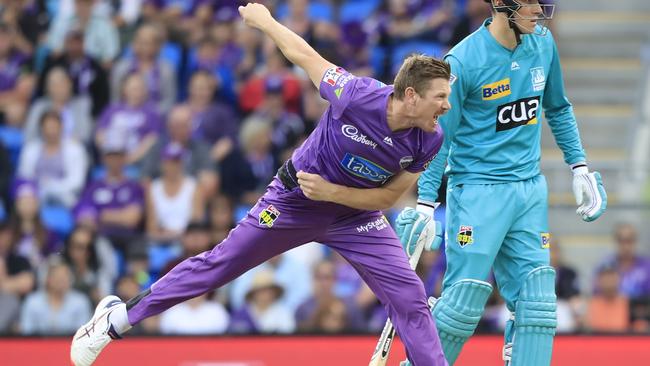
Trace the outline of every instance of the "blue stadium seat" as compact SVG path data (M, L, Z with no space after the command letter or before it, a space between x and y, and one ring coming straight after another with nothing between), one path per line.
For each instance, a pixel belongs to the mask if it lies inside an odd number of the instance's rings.
M244 204L240 204L235 207L233 211L233 218L235 222L238 222L244 218L245 218L248 212L252 207L248 205Z
M380 0L361 0L359 1L349 1L344 3L341 7L339 11L339 22L343 23L355 21L362 21L366 19L371 16L373 12L377 9L380 4Z
M64 237L68 235L72 230L74 225L74 221L70 210L62 206L54 205L44 205L40 210L40 216L45 227Z
M149 245L148 249L149 271L152 276L157 278L164 266L170 261L181 256L182 250L179 245L153 245Z
M8 126L0 126L0 140L7 150L9 154L11 162L13 166L17 166L17 164L20 153L24 140L23 131L20 129Z
M407 56L414 53L424 54L429 56L442 57L444 53L444 48L441 44L434 42L410 41L399 45L394 48L391 58L391 68L393 75L396 74L404 59Z
M90 180L92 181L99 180L103 179L106 175L106 168L102 165L98 165L93 167L90 173ZM138 180L140 177L140 171L137 166L129 165L124 168L124 174L128 179Z
M331 5L326 3L320 2L314 2L309 4L308 15L311 20L318 21L325 21L332 22L334 19L334 12ZM282 19L288 16L289 11L288 4L285 2L277 7L275 13L276 19Z

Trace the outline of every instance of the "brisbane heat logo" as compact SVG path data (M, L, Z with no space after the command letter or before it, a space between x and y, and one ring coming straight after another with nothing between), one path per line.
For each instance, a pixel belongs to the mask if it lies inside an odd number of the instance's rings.
M501 105L497 109L496 131L499 132L526 125L534 125L538 123L537 114L540 104L540 96L534 96L536 97L523 98L513 102Z

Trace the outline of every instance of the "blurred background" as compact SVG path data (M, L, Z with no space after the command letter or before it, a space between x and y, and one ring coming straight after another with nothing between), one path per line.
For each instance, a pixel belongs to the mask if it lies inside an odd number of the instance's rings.
M269 40L242 24L237 13L238 0L0 0L0 333L9 337L70 335L89 318L97 301L111 292L126 300L142 291L181 260L216 246L263 192L280 165L311 131L327 106L303 72L289 64ZM568 95L574 105L590 168L601 172L609 197L607 213L595 223L584 223L575 213L571 174L548 129L544 127L542 167L549 181L552 264L558 268L558 332L572 334L613 333L650 334L650 2L643 0L558 0L555 16L550 25L560 51ZM387 316L350 265L320 244L311 243L273 259L214 292L179 305L135 327L129 334L151 335L280 334L379 334ZM279 21L302 36L327 59L358 75L366 75L390 83L403 58L413 52L439 56L480 26L491 10L483 0L369 0L325 1L264 1ZM430 295L438 296L445 267L443 254L426 253L417 269ZM500 334L509 315L496 291L477 332ZM415 190L386 215L392 219L405 206L415 204ZM436 212L444 222L444 209Z

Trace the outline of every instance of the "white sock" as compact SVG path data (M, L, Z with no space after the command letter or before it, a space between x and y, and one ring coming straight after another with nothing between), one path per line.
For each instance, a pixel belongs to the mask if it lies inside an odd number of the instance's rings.
M113 326L115 331L120 335L121 335L128 331L132 327L128 320L128 316L126 306L121 304L115 310L110 313L109 317L109 321Z

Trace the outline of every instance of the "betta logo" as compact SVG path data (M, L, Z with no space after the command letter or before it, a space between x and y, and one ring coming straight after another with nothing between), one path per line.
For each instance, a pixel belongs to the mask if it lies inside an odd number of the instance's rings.
M541 245L542 249L546 249L550 248L550 243L551 237L549 233L541 233Z
M493 100L501 98L507 96L511 94L510 79L506 78L496 82L482 86L482 100Z
M497 109L496 132L503 131L526 125L534 125L538 123L537 114L540 104L540 96L535 96L537 97L523 98L511 103L500 105Z

